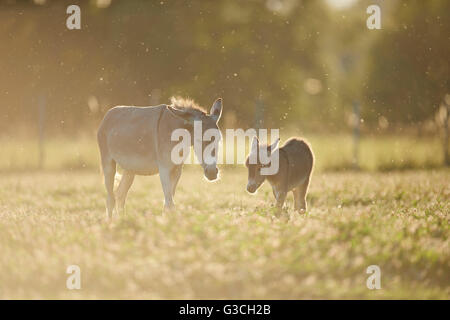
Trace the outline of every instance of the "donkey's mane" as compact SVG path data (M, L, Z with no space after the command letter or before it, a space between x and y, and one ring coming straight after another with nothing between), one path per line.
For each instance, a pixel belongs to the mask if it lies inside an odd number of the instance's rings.
M187 98L177 97L171 97L170 102L171 100L171 106L177 109L184 110L194 115L198 115L200 114L205 115L206 113L205 109L201 107L191 99Z

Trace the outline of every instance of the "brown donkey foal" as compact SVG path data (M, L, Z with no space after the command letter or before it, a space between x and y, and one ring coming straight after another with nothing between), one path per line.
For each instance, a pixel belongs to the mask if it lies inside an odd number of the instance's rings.
M314 155L308 143L301 139L297 138L290 138L282 147L278 148L279 139L271 145L261 145L257 137L253 137L251 151L246 161L246 165L248 169L248 180L247 191L251 193L255 193L265 180L267 178L272 187L273 193L276 199L278 210L281 210L285 201L288 192L292 190L294 197L294 204L295 210L302 211L306 211L307 207L306 200L306 196L310 180L314 162ZM278 152L278 168L274 174L268 175L263 175L261 170L271 165L270 163L263 164L261 160L261 153L266 154L273 162L273 158ZM249 159L255 159L253 162Z

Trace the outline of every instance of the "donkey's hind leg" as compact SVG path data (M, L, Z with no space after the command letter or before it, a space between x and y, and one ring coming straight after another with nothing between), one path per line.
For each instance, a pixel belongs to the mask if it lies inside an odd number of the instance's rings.
M106 161L102 161L102 164L104 176L104 181L107 193L107 201L106 199L107 211L108 216L111 220L113 214L114 206L115 208L114 186L114 181L116 170L116 162L113 160L108 160Z
M164 208L165 211L171 211L174 207L172 191L172 187L171 172L170 168L168 168L161 166L159 169L160 180L162 185L164 195L165 199Z
M132 173L128 171L124 171L122 175L122 177L118 187L116 191L117 211L118 212L124 212L125 203L128 192L134 180L135 175Z
M179 166L175 166L171 171L171 182L172 196L174 197L175 195L176 187L180 178L182 170L182 166L181 165Z

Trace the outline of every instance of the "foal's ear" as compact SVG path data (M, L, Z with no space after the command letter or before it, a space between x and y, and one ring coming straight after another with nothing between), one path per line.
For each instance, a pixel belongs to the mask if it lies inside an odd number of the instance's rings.
M210 115L216 123L219 121L222 113L222 98L218 98L214 103L211 108L210 111Z
M187 123L191 123L193 122L193 118L191 114L185 110L183 110L177 109L171 106L167 106L169 111L175 116L179 118Z
M268 147L268 152L271 153L278 147L280 140L280 138L277 138L275 142L269 146Z

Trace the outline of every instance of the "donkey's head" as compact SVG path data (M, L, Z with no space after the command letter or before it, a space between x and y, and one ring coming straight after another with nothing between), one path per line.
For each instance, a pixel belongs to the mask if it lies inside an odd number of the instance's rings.
M204 174L207 179L211 181L217 179L219 170L217 169L219 144L221 140L221 134L218 125L222 112L222 99L218 98L213 104L208 113L191 101L182 99L172 99L172 104L168 109L175 115L183 120L191 134L191 142L194 146L194 152L197 158L204 170Z
M270 156L278 146L279 142L278 138L274 143L270 145L260 144L259 139L255 136L252 141L250 153L246 160L245 164L248 169L248 178L247 191L250 193L255 193L265 180L267 176L262 173L263 168L268 168L272 165L269 161Z

